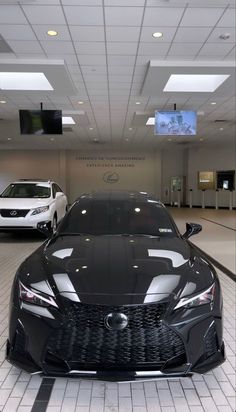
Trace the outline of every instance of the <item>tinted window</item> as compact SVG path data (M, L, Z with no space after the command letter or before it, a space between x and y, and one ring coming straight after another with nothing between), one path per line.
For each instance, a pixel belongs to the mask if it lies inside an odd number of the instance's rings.
M49 198L50 196L50 188L39 184L32 184L18 183L16 184L12 184L7 187L2 194L1 197L8 198Z
M103 234L145 234L171 237L176 235L176 230L174 225L167 212L160 204L153 202L117 201L91 201L81 200L72 208L60 226L59 232L74 233L82 233L98 235Z

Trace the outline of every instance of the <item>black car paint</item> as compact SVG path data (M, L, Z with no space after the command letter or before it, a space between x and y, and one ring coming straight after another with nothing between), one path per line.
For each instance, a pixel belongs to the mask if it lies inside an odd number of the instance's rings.
M151 303L168 301L168 308L161 321L179 335L184 343L187 359L186 364L176 367L165 366L163 371L166 375L179 374L183 375L192 372L206 372L224 361L224 347L222 339L222 301L219 283L215 270L194 248L195 247L177 232L175 237L167 238L144 235L89 235L69 236L57 235L48 240L21 265L16 276L12 291L8 355L9 360L31 372L40 370L49 375L66 374L70 371L45 364L44 359L48 337L62 324L63 311L70 301L78 301L91 305L104 305L121 307L125 305L143 305ZM44 284L51 289L59 308L51 307L47 308L52 318L41 317L20 307L18 291L18 281L19 277L23 284L35 290L44 290ZM176 304L180 298L199 293L210 287L214 282L217 287L213 306L205 305L189 309L182 308L174 310ZM15 334L20 322L23 326L27 341L29 356L22 358L13 351ZM217 335L218 351L206 359L204 337L213 324ZM112 377L119 379L135 379L131 371L125 369L121 371L113 371ZM105 369L98 372L97 378L111 379L111 372ZM60 257L60 252L68 253L68 257ZM154 257L150 251L157 251ZM155 364L150 368L155 370Z

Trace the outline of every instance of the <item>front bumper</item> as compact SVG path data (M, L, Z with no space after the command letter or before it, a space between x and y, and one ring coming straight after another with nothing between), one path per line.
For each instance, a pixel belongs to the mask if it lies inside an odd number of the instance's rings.
M165 326L180 338L183 343L185 352L182 356L173 357L161 362L137 362L138 356L134 358L132 363L123 361L123 366L114 364L92 363L85 357L85 361L81 362L81 353L84 349L79 350L79 357L76 361L76 356L69 357L68 353L73 353L74 347L79 346L76 335L73 341L69 339L68 343L62 349L60 355L50 344L52 337L61 331L62 338L67 339L64 321L61 314L55 309L50 309L52 318L38 317L26 311L13 306L11 312L9 340L7 346L7 359L13 364L32 373L42 373L49 376L85 377L89 379L120 381L145 380L170 377L189 376L193 373L205 373L223 363L225 359L224 345L222 339L222 323L220 317L203 313L189 324L186 318L181 322L175 316L169 319L168 324L165 320ZM67 321L69 330L74 334L74 330ZM82 339L86 340L86 336L82 330ZM20 340L16 346L16 339Z
M42 222L51 222L52 217L50 211L46 212L40 213L37 215L30 215L31 211L24 217L17 217L5 218L1 216L0 217L0 231L22 230L24 229L28 230L32 229L34 230L38 228L38 224Z

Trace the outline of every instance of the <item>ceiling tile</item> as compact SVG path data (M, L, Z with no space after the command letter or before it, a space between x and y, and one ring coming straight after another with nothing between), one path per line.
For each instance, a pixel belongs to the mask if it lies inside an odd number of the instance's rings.
M223 8L204 8L204 12L202 8L188 8L185 12L183 18L181 22L181 26L194 27L210 27L215 25L221 16L224 10Z
M140 6L144 6L145 2L145 0L135 0L135 6L134 4L134 0L104 0L105 6L133 6L135 7Z
M104 41L104 27L98 26L70 26L71 36L72 34L72 39L75 41L85 41L89 42L98 41Z
M4 38L6 40L36 40L36 38L33 31L29 26L25 25L16 24L12 25L11 24L5 25L7 24L2 24L0 27L0 33Z
M140 26L142 18L143 8L139 7L105 7L105 21L107 26Z
M40 45L37 41L17 41L11 40L7 42L16 54L21 53L43 53L43 51Z
M176 28L174 27L167 27L154 26L150 27L144 27L142 28L141 37L141 42L151 42L157 44L159 43L157 42L171 42L176 31ZM163 33L163 37L158 39L153 37L152 34L157 31Z
M102 65L103 66L96 65L96 63L92 65L82 65L81 69L83 73L90 74L106 74L106 66Z
M79 57L78 55L80 65L84 65L97 66L105 66L106 64L106 56L100 55L80 55Z
M102 7L96 7L90 6L92 7L80 6L65 6L64 9L68 23L72 25L102 25L104 24L103 19L103 11Z
M73 54L74 50L71 42L67 41L60 41L56 42L48 41L41 41L40 43L47 54L52 55L56 54L58 55L69 54Z
M236 49L235 47L231 50L233 51L231 51L226 55L224 59L227 60L235 62L236 60Z
M31 24L38 24L42 23L51 25L56 24L66 24L63 13L61 7L57 6L50 6L44 5L40 6L36 5L25 5L23 6L22 6L25 13L27 17Z
M74 43L77 54L104 54L105 56L105 43L103 42L76 42Z
M36 35L39 40L46 40L55 42L60 41L68 41L70 40L70 36L69 31L66 25L59 25L55 24L51 25L52 24L48 25L41 24L43 25L33 25L33 29ZM52 36L50 37L47 33L48 30L54 30L58 32L58 36Z
M108 42L107 45L107 53L113 55L136 55L137 49L137 43L133 42Z
M141 43L139 49L138 54L141 55L152 55L152 56L153 59L157 58L157 60L160 56L164 56L167 52L169 48L170 44L168 43L155 43L157 44L151 43Z
M179 23L184 10L184 8L180 8L152 7L147 7L145 13L143 26L155 26L158 30L159 26L177 26Z
M79 5L86 6L102 6L103 1L101 0L61 0L61 3L64 5L74 5L81 6Z
M133 66L135 62L135 56L119 55L108 55L108 66L117 66L121 65L122 66Z
M179 27L176 34L175 39L174 37L174 42L192 43L196 43L205 42L212 29L209 27L193 27L195 28L189 27Z
M27 21L24 15L19 6L15 5L1 5L0 22L0 23L9 24L27 24Z
M76 54L65 54L64 56L63 54L63 58L67 64L68 65L73 65L77 67L78 67L78 63L77 59ZM60 54L56 54L54 55L53 53L53 59L60 59L62 58L62 55Z
M224 28L216 27L212 32L209 38L208 37L208 42L215 42L223 44L230 43L235 43L236 35L235 31L235 27L229 28ZM225 40L220 39L220 35L225 34L225 33L230 34L230 38Z
M225 11L225 12L218 23L217 26L222 27L235 27L236 23L236 9L234 8L230 8Z
M122 41L133 42L137 42L139 38L140 28L138 27L128 27L130 26L123 27L113 26L109 26L107 27L106 28L106 40L109 42L118 42Z
M213 56L216 58L221 58L228 54L232 48L232 44L229 43L225 44L217 44L217 47L215 47L215 45L210 43L206 43L208 44L205 44L199 53L199 57L202 56Z
M173 43L168 54L168 56L195 56L200 49L200 48L202 45L202 43Z

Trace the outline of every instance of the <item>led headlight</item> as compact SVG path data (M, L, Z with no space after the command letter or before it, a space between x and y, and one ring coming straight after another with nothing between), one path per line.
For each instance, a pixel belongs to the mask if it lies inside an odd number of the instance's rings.
M33 210L32 215L36 215L47 211L49 210L49 206L41 206L43 207L39 207Z
M58 306L52 297L48 295L33 291L25 286L19 281L19 296L21 301L25 302L41 306L51 306L58 307Z
M191 308L196 307L207 304L211 304L213 302L215 289L215 284L212 285L212 286L203 292L197 295L190 297L181 298L175 307L174 310L178 309L182 307L187 308Z

